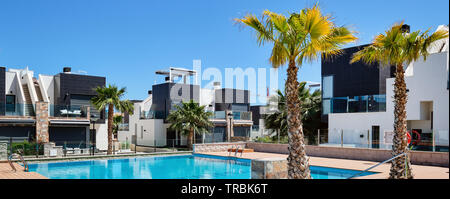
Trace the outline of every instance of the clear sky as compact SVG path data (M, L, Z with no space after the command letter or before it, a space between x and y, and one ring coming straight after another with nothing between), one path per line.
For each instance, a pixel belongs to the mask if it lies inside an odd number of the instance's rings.
M306 0L194 0L184 1L167 0L161 1L134 0L0 0L0 65L9 68L23 68L27 66L37 74L46 74L53 75L61 72L63 67L70 66L73 72L85 71L90 75L106 76L108 83L128 88L127 99L144 99L155 80L160 83L163 79L153 73L157 70L166 69L170 66L192 68L192 61L199 58L202 62L202 67L216 67L222 70L226 67L269 67L270 45L258 47L253 31L234 24L233 18L242 17L248 13L259 15L266 9L281 13L297 12L304 7L313 5L316 1ZM438 24L449 24L449 0L369 0L321 0L320 4L324 13L331 14L338 25L346 25L358 32L359 41L348 46L370 43L375 35L384 31L394 23L404 20L411 25L411 30L437 28ZM304 64L299 72L299 80L306 81L320 82L320 61ZM279 88L283 87L286 76L286 67L282 67L279 74Z

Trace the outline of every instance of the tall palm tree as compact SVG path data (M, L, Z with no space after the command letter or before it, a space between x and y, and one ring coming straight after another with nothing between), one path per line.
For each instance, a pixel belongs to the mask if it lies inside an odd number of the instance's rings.
M122 112L127 112L133 114L134 109L132 103L128 100L120 100L126 92L126 87L120 89L116 86L112 85L108 85L108 87L96 87L97 96L93 97L91 100L94 106L99 110L103 110L108 109L108 147L107 154L112 154L113 127L114 109L116 109Z
M182 102L181 105L175 105L175 110L171 111L167 118L167 120L170 124L169 128L173 130L177 130L188 137L188 145L189 149L192 149L192 145L195 133L201 135L209 132L209 129L214 126L210 120L209 122L209 118L213 113L205 111L205 106L201 106L197 103L191 100L187 102Z
M311 8L302 9L299 13L292 13L287 19L284 15L271 12L267 10L263 12L261 20L255 16L250 14L241 19L236 19L237 22L253 28L256 32L258 44L273 43L272 53L269 60L275 69L288 63L287 74L288 78L285 84L286 98L288 129L289 154L288 159L288 174L289 178L300 179L310 179L309 159L306 155L301 117L300 101L298 97L298 90L299 84L297 80L298 69L304 61L311 61L316 60L319 56L326 57L338 54L343 45L356 39L352 32L345 27L338 27L332 21L331 17L322 15L319 6L316 5Z
M408 152L406 135L407 131L406 110L407 96L403 65L418 60L421 56L425 61L429 53L428 50L432 43L438 40L448 37L448 31L437 31L429 36L427 31L423 32L419 31L408 33L402 30L403 22L393 26L383 34L379 34L374 40L372 44L355 53L352 58L351 63L362 61L369 64L377 62L383 65L390 65L395 66L394 101L394 133L392 153L393 156ZM397 158L391 162L390 177L392 179L412 178L409 156L407 157Z
M306 82L300 82L299 85L298 97L301 102L301 119L304 126L304 134L312 138L316 129L320 128L320 117L321 95L320 90L316 90L311 93L310 89L306 87ZM275 102L278 106L278 110L276 112L263 116L264 120L265 128L270 129L274 129L279 131L280 136L288 136L287 119L287 110L285 105L286 101L285 95L279 90L276 90L277 95L270 98L269 103Z

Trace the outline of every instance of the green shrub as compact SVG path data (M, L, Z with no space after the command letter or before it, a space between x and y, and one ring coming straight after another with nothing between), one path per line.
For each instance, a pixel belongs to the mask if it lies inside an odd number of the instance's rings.
M39 155L43 155L44 148L42 144L32 143L31 143L27 141L22 141L24 142L18 142L12 143L13 154L14 153L18 153L18 150L22 150L23 152L22 156L23 155L36 155L37 152Z

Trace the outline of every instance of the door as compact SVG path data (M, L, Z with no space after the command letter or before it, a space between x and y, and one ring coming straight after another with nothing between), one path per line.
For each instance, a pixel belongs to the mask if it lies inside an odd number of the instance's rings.
M375 148L379 148L379 140L380 130L379 126L372 126L372 146L370 147Z

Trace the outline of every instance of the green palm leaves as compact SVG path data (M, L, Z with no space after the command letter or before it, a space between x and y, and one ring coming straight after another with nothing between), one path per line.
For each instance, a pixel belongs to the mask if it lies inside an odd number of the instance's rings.
M205 112L205 106L201 106L197 103L192 100L188 102L181 102L181 105L175 105L175 110L171 111L167 118L167 120L170 124L169 128L173 130L177 130L183 134L188 136L188 144L189 148L192 148L192 141L194 138L194 133L200 134L208 133L213 126L212 122L209 121L209 117L213 115L211 112Z
M321 94L320 90L315 90L314 92L310 92L310 89L306 87L306 82L300 82L299 89L299 99L301 102L302 117L302 121L304 125L305 134L309 135L313 135L314 131L320 128L320 118ZM284 94L279 90L277 90L277 96L273 96L269 99L269 103L273 104L275 102L278 106L278 111L264 116L264 122L265 128L270 129L275 129L280 131L280 136L287 136L288 131L287 124L287 115L286 98Z
M272 66L276 68L285 64L290 60L296 60L297 64L301 65L304 60L311 61L317 59L321 55L325 57L339 54L343 45L356 40L356 38L350 30L345 27L338 27L332 22L330 16L323 16L318 5L313 7L301 10L300 13L292 13L288 18L281 14L274 13L267 10L263 12L261 20L253 15L248 15L240 19L235 19L236 21L252 28L256 31L257 40L259 45L270 43L274 43L270 59Z
M383 34L379 34L374 40L372 45L366 47L353 55L351 63L362 61L369 64L377 62L384 65L401 65L404 63L408 64L419 59L422 55L425 61L429 54L428 49L432 46L435 41L448 37L448 32L441 30L437 31L430 35L429 34L429 30L422 32L420 30L410 33L404 33L402 30L403 22L398 24L395 24Z

